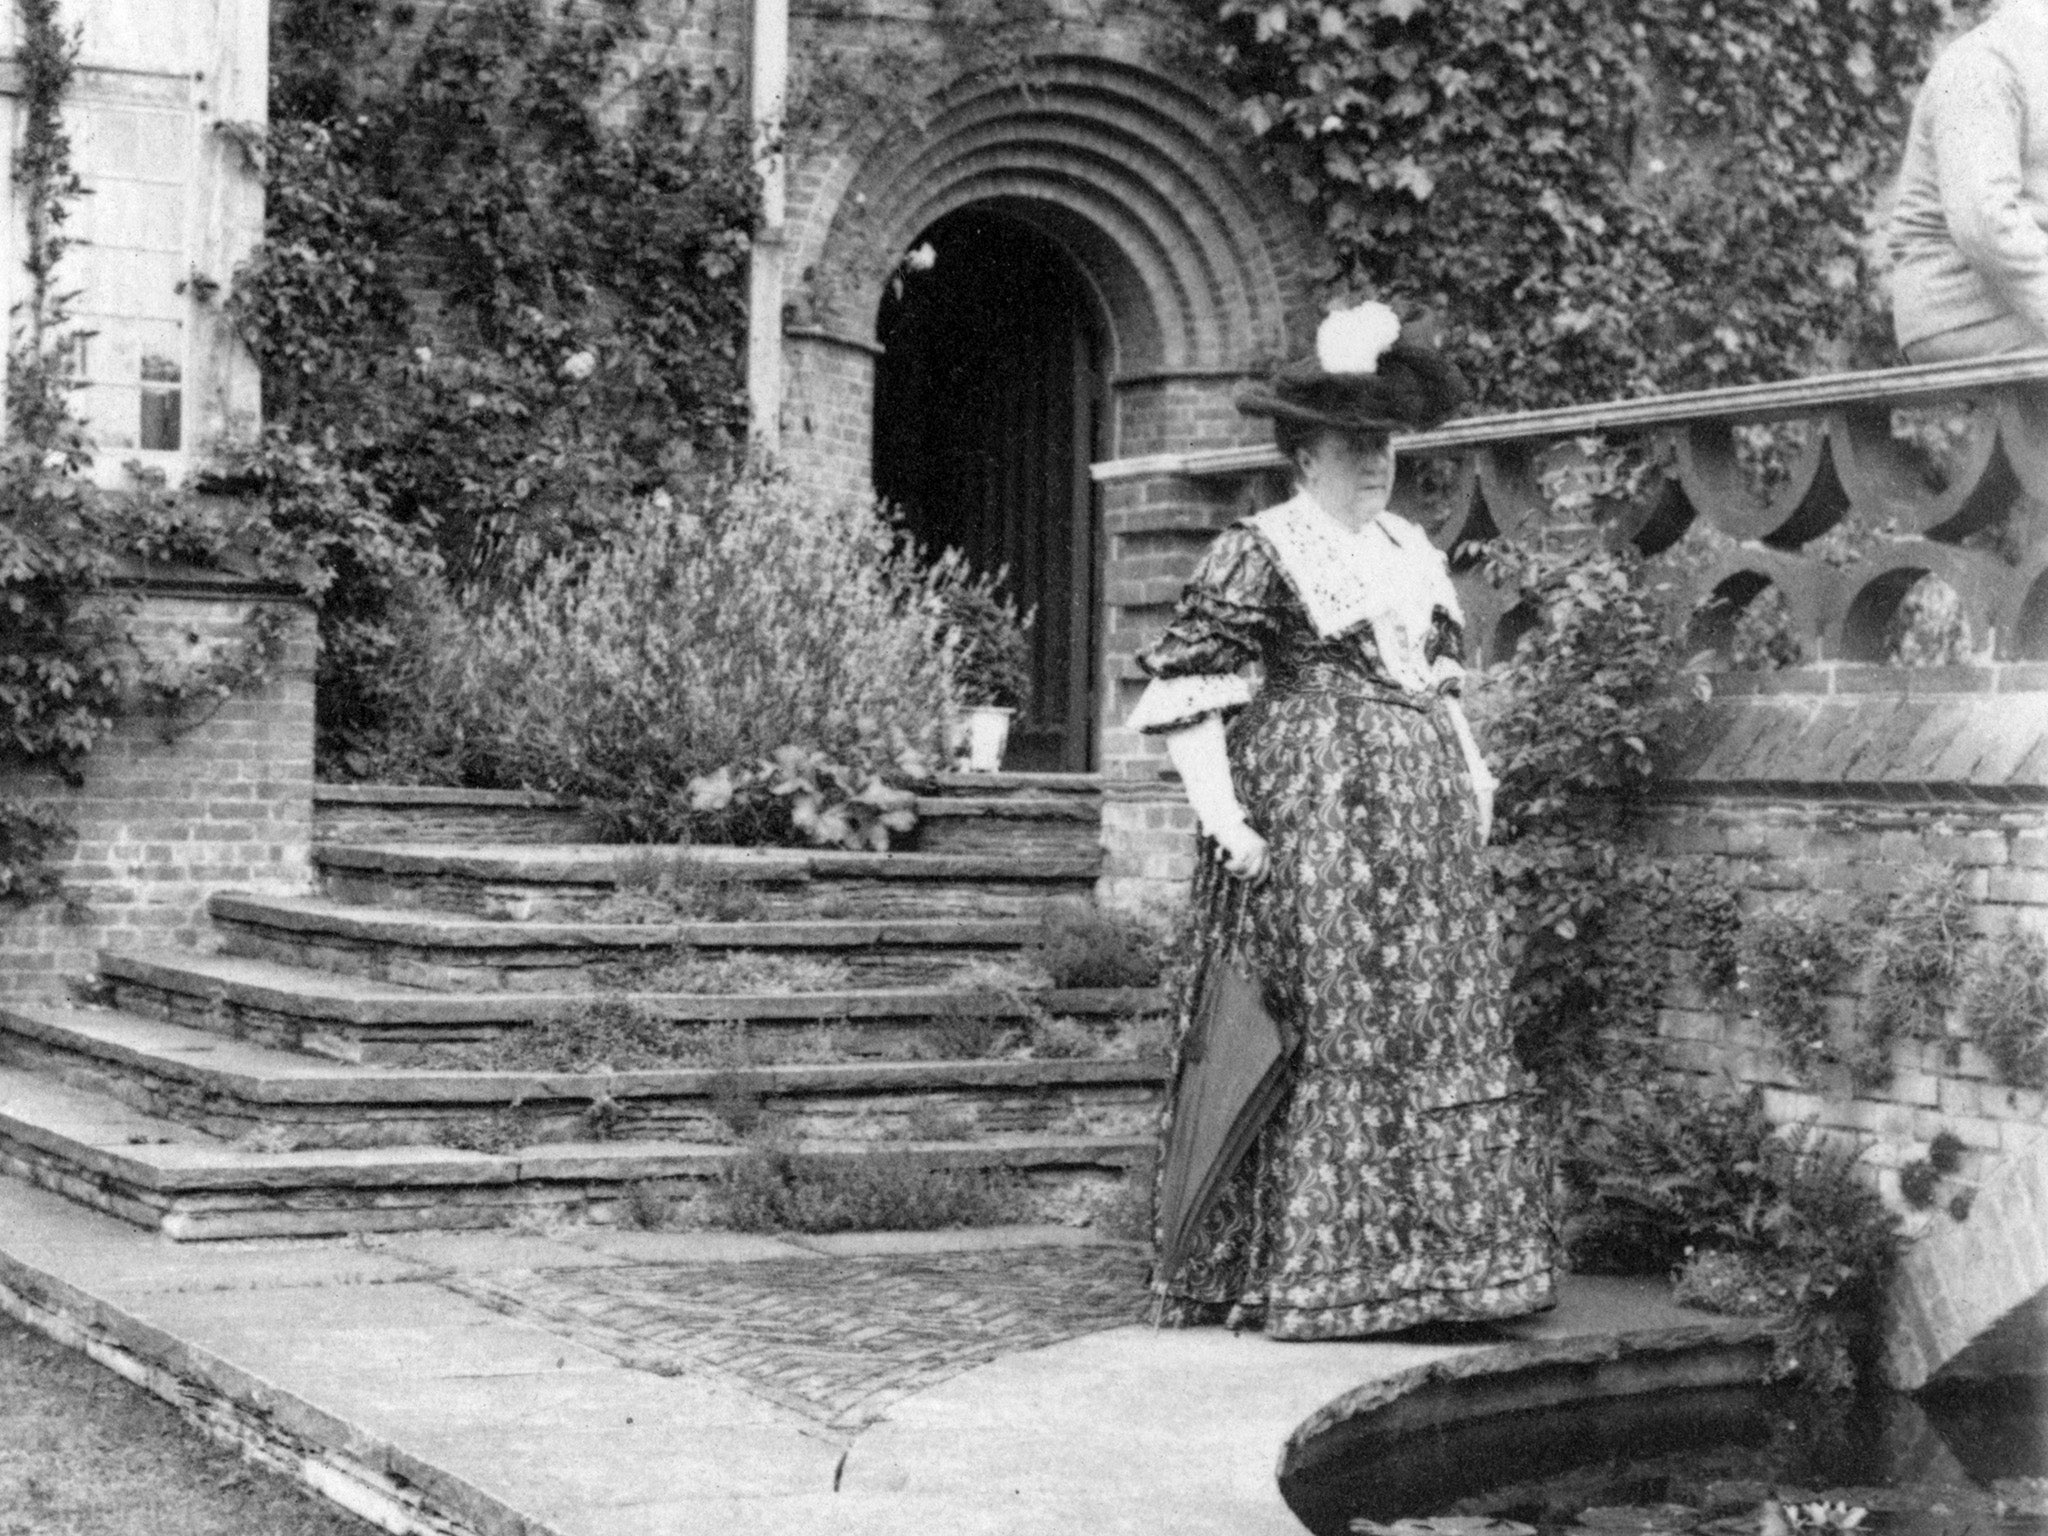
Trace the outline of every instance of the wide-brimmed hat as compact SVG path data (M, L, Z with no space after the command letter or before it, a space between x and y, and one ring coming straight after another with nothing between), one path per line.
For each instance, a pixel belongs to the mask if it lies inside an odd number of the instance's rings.
M1316 353L1280 367L1266 382L1246 387L1235 401L1240 412L1306 426L1379 433L1425 430L1447 419L1467 397L1465 382L1455 366L1385 305L1371 302L1327 315L1318 330Z

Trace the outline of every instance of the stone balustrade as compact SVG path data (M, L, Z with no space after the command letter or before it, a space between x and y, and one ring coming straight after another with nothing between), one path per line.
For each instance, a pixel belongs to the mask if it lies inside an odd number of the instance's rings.
M1400 464L1394 509L1424 525L1445 550L1496 537L1527 538L1561 530L1557 495L1598 472L1584 440L1636 447L1652 469L1607 526L1659 559L1679 586L1701 651L1725 647L1740 612L1774 589L1804 661L1885 663L1905 595L1930 575L1952 589L1971 655L1986 661L2048 661L2048 353L1999 360L1911 367L1461 421L1396 440ZM1286 468L1274 449L1257 447L1153 455L1096 465L1109 544L1102 757L1112 776L1151 778L1158 756L1120 724L1143 681L1133 658L1166 622L1182 581L1206 540L1234 517L1286 495ZM1480 658L1505 655L1529 619L1470 566L1457 577Z

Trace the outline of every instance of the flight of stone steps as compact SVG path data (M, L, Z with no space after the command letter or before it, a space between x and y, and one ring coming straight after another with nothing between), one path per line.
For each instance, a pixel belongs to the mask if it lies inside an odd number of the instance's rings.
M616 1220L656 1198L711 1212L721 1172L764 1142L826 1160L888 1159L908 1169L981 1169L1011 1180L1024 1219L1086 1221L1128 1202L1150 1167L1164 1023L1157 989L1047 990L1024 963L1048 913L1090 900L1099 857L1100 784L1090 776L978 775L942 780L906 852L634 848L591 843L588 819L544 796L367 788L320 791L314 896L215 895L212 952L108 953L78 1005L0 1007L0 1168L181 1239L484 1226L531 1220ZM628 1066L579 1059L600 1038L643 1052Z

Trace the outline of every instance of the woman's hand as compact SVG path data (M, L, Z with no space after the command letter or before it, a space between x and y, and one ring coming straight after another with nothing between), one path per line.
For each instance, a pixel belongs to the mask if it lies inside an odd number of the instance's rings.
M1265 878L1270 866L1270 852L1265 839L1241 820L1215 833L1215 839L1225 854L1225 869L1230 875L1250 883L1256 883Z
M1495 786L1490 780L1482 780L1475 784L1478 812L1479 837L1483 847L1490 839L1494 810Z

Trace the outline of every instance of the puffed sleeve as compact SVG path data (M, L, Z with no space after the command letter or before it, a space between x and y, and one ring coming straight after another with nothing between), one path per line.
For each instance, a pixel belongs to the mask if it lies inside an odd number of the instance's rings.
M1163 733L1193 725L1206 716L1248 703L1254 687L1240 670L1259 657L1263 640L1271 633L1279 593L1277 571L1252 529L1236 524L1219 534L1201 559L1182 594L1175 618L1158 641L1136 657L1139 665L1152 679L1126 723L1142 732Z
M1440 692L1455 693L1461 691L1466 655L1464 630L1460 621L1441 606L1433 611L1429 635L1425 641L1424 652L1431 684Z

